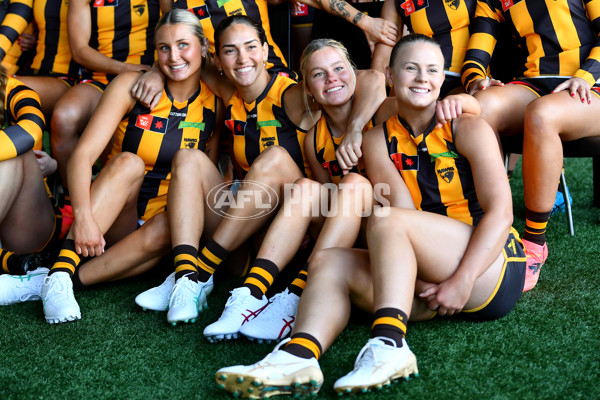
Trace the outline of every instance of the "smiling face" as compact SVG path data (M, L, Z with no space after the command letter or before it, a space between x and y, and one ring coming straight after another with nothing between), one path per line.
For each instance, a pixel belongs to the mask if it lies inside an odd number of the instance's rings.
M268 44L262 43L256 31L251 27L242 23L234 23L221 33L219 40L220 46L217 59L217 66L222 69L223 73L238 87L249 87L259 81L261 86L267 84L261 80L268 80L268 75L266 71L265 63L268 58Z
M326 47L314 52L310 57L307 63L307 71L306 76L308 93L314 97L315 101L324 106L330 105L335 106L344 104L351 99L354 93L356 84L356 77L348 62L339 51L332 47Z
M435 105L439 95L440 88L444 80L444 59L440 49L432 44L420 41L404 44L397 53L393 68L387 67L386 72L386 77L389 83L393 85L399 105L405 107L421 109Z
M199 75L201 70L202 58L207 53L207 48L201 44L200 40L186 24L162 25L156 33L156 48L160 67L167 79L174 81L179 82L191 77L195 79Z

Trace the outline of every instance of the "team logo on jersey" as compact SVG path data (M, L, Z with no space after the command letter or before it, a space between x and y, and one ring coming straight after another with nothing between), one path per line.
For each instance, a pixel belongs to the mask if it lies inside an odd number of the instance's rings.
M263 148L264 149L265 149L274 145L275 145L276 138L274 137L264 137L266 138L261 138L261 144Z
M114 7L118 6L118 0L94 0L93 5L93 7Z
M339 165L338 161L336 160L326 162L322 163L323 167L328 170L330 176L334 177L335 176L341 176L343 175L343 171Z
M450 183L453 179L455 172L455 171L454 167L446 167L448 168L443 168L439 169L436 171L441 178L447 183Z
M165 134L167 130L168 120L169 119L156 116L149 114L138 115L135 126L142 129L147 130L158 133Z
M522 1L523 0L500 0L501 2L502 8L505 13L507 11L516 4Z
M197 142L199 141L195 138L183 138L184 147L188 149L192 149L197 147Z
M408 16L415 12L428 7L429 5L429 0L405 0L405 2L401 4L401 6L404 10L406 16Z
M217 3L218 7L222 7L231 0L217 0Z
M207 5L202 5L202 6L190 8L191 9L187 9L194 14L197 18L201 20L203 19L210 18L210 14L208 10Z
M237 136L241 136L245 135L246 121L236 120L227 120L226 119L225 124L233 134Z
M449 8L453 10L457 10L460 6L460 0L444 0L446 4Z
M139 16L141 16L144 14L145 10L145 5L134 5L133 8L135 14Z
M413 156L402 153L395 153L391 155L391 157L395 164L397 170L402 171L410 170L419 171L419 159L417 155L413 155Z

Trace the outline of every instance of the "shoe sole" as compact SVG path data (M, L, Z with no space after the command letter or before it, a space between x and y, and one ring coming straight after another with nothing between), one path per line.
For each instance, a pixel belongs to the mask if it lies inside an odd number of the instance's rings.
M413 354L406 363L409 363L385 381L367 385L349 386L334 388L334 389L339 396L364 393L368 393L374 390L379 391L389 387L394 383L395 383L402 379L407 382L410 380L410 376L418 377L419 375L416 361L416 357Z
M292 395L296 397L307 395L313 396L317 394L323 383L322 375L318 369L311 367L296 374L292 382L280 380L276 381L258 379L254 377L242 374L230 373L217 373L216 377L216 381L219 387L237 397L256 399L269 397L277 395Z
M82 319L80 314L78 315L71 315L60 317L45 317L47 323L52 324L64 323L78 320Z
M223 334L209 335L205 335L205 338L211 343L216 343L218 342L231 340L238 339L240 336L239 332L234 332L236 333Z

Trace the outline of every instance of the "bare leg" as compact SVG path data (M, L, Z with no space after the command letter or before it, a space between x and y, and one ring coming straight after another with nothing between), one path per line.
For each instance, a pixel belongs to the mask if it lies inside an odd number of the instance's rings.
M40 169L32 150L18 157L0 162L0 176L7 177L0 180L0 239L4 248L19 253L32 252L41 248L49 239L54 226L54 212L46 191Z
M585 137L596 136L600 133L595 120L600 110L600 100L597 95L591 94L592 104L584 104L579 100L571 98L566 90L558 93L545 96L531 103L526 112L523 157L523 175L525 194L525 204L528 209L538 212L549 212L553 207L557 185L563 164L562 149L562 141L570 141Z
M409 315L413 305L416 278L437 284L444 282L453 275L460 263L469 243L474 228L451 218L421 211L392 208L390 216L384 217L373 216L369 221L368 240L372 271L375 297L374 301L375 309L391 307L403 310L413 319L423 319L422 315ZM499 279L504 256L500 253L492 265L477 278L464 309L473 309L483 304L491 295Z
M96 106L102 94L100 90L88 84L79 84L69 89L56 103L51 122L51 139L52 155L57 161L62 183L66 188L67 180L67 163L78 141L79 136L84 129Z
M168 215L173 247L182 244L186 244L197 247L202 236L209 237L214 233L222 217L211 210L208 203L211 202L210 206L214 206L214 198L207 199L208 192L213 188L224 182L216 167L203 152L196 150L182 149L176 153L172 165L172 178L169 186L168 201Z
M134 231L112 246L103 254L90 260L79 268L79 280L86 286L102 282L127 278L138 275L151 269L170 251L170 236L166 213L161 213L154 216L140 228Z
M54 107L58 100L70 88L67 84L56 78L32 76L18 76L17 78L27 86L35 91L39 95L42 108L42 110L48 122L50 121Z
M264 211L263 207L259 209L257 205L268 205L274 209L280 206L276 200L267 196L263 184L273 189L281 199L284 185L292 183L301 178L302 174L289 154L284 148L277 146L272 146L261 153L254 163L245 178L242 187L238 192L236 199L245 198L244 206L230 208L228 212L229 218L225 218L215 232L213 239L225 249L232 250L238 247L268 221L272 219L272 213L266 213L258 218L250 219L250 217L256 215L258 211ZM259 182L259 185L247 182Z

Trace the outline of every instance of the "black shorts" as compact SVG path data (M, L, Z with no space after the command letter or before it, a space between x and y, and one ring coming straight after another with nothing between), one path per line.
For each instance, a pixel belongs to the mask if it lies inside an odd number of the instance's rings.
M107 84L95 80L89 79L82 79L77 83L82 84L87 84L96 88L101 92L103 93L107 86Z
M46 77L55 78L59 80L68 86L72 87L78 82L79 78L57 73L47 71L39 70L35 70L28 73L14 75L18 79L19 76L30 77Z
M50 237L46 243L37 251L42 252L56 253L57 256L63 242L60 239L61 230L62 226L62 214L48 186L47 182L44 181L49 200L52 205L54 213L54 225L52 233Z
M461 77L459 76L451 75L446 72L445 78L443 83L440 89L440 93L439 98L442 99L448 95L448 93L457 88L460 87L462 88Z
M491 320L503 317L514 308L522 293L525 279L526 263L526 258L521 240L515 230L512 228L502 252L505 260L500 278L495 290L487 301L481 306L471 310L463 310L459 316L476 320Z
M526 87L536 94L539 97L549 94L551 94L556 87L570 78L566 77L542 76L543 77L529 78L523 78L519 79L509 82L509 84L521 85ZM600 97L600 87L596 84L594 84L591 89L593 93Z

